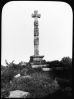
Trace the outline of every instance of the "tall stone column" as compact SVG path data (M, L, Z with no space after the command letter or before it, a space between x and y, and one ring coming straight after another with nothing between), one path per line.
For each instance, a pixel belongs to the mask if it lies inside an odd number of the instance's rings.
M39 33L38 24L38 20L35 20L34 23L34 56L38 56L39 54Z
M38 10L37 12L35 9L34 14L32 14L32 17L35 18L34 23L34 56L39 56L39 33L38 22L38 18L40 18L40 14L38 14Z
M42 65L40 64L44 61L41 59L45 56L40 56L39 53L39 30L38 25L39 27L38 21L38 17L39 19L41 15L37 13L39 12L36 10L35 9L34 14L32 14L32 18L34 18L34 55L32 56L30 56L30 63L33 65L31 66L35 65L34 66L36 65L39 66L44 66Z

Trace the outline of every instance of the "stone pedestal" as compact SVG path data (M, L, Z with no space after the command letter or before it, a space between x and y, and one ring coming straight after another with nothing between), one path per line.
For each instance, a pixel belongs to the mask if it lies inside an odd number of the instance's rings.
M43 60L43 57L45 56L30 56L30 63L33 68L41 67L45 67L46 65L45 64L45 60Z
M42 61L42 60L44 56L30 56L30 62L35 62L33 63L37 62L37 63Z

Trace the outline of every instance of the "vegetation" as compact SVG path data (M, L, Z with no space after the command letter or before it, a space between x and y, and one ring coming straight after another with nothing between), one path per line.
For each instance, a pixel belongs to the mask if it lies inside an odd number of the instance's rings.
M71 97L72 95L72 59L68 57L65 57L60 60L62 61L54 60L56 61L46 62L48 68L52 68L52 71L44 72L43 72L41 68L35 69L32 68L30 64L30 63L25 64L27 65L22 65L22 62L18 63L20 64L15 64L13 60L11 63L8 63L6 60L6 65L8 66L4 67L6 66L1 66L1 97L6 97L8 96L10 91L13 90L17 90L17 89L30 92L30 97L33 98L37 98L41 97L48 96L51 98L52 97L54 98L55 96L60 97L60 96ZM16 76L17 74L21 74L21 76L17 78L14 78L15 74ZM26 76L24 75L28 75L32 78L23 78L23 76Z

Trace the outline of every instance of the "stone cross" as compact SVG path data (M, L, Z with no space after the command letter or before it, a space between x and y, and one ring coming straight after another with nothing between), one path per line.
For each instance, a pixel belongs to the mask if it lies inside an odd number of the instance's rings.
M37 13L39 12L36 10L35 10L33 15L32 13L32 18L36 19L34 21L34 56L39 56L39 34L38 21L38 17L39 19L41 15Z
M34 14L32 14L32 17L36 19L41 17L41 15L37 13L39 12L36 10L35 9Z

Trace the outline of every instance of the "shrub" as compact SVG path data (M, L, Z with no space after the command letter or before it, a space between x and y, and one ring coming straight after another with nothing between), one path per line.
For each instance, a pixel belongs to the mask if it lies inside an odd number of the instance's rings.
M53 80L48 77L47 76L47 75L36 73L35 73L31 75L33 77L31 78L24 78L20 77L15 79L13 79L11 87L10 91L11 90L19 90L26 91L31 93L31 97L42 97L50 93L52 93L56 90L58 89L59 85Z

